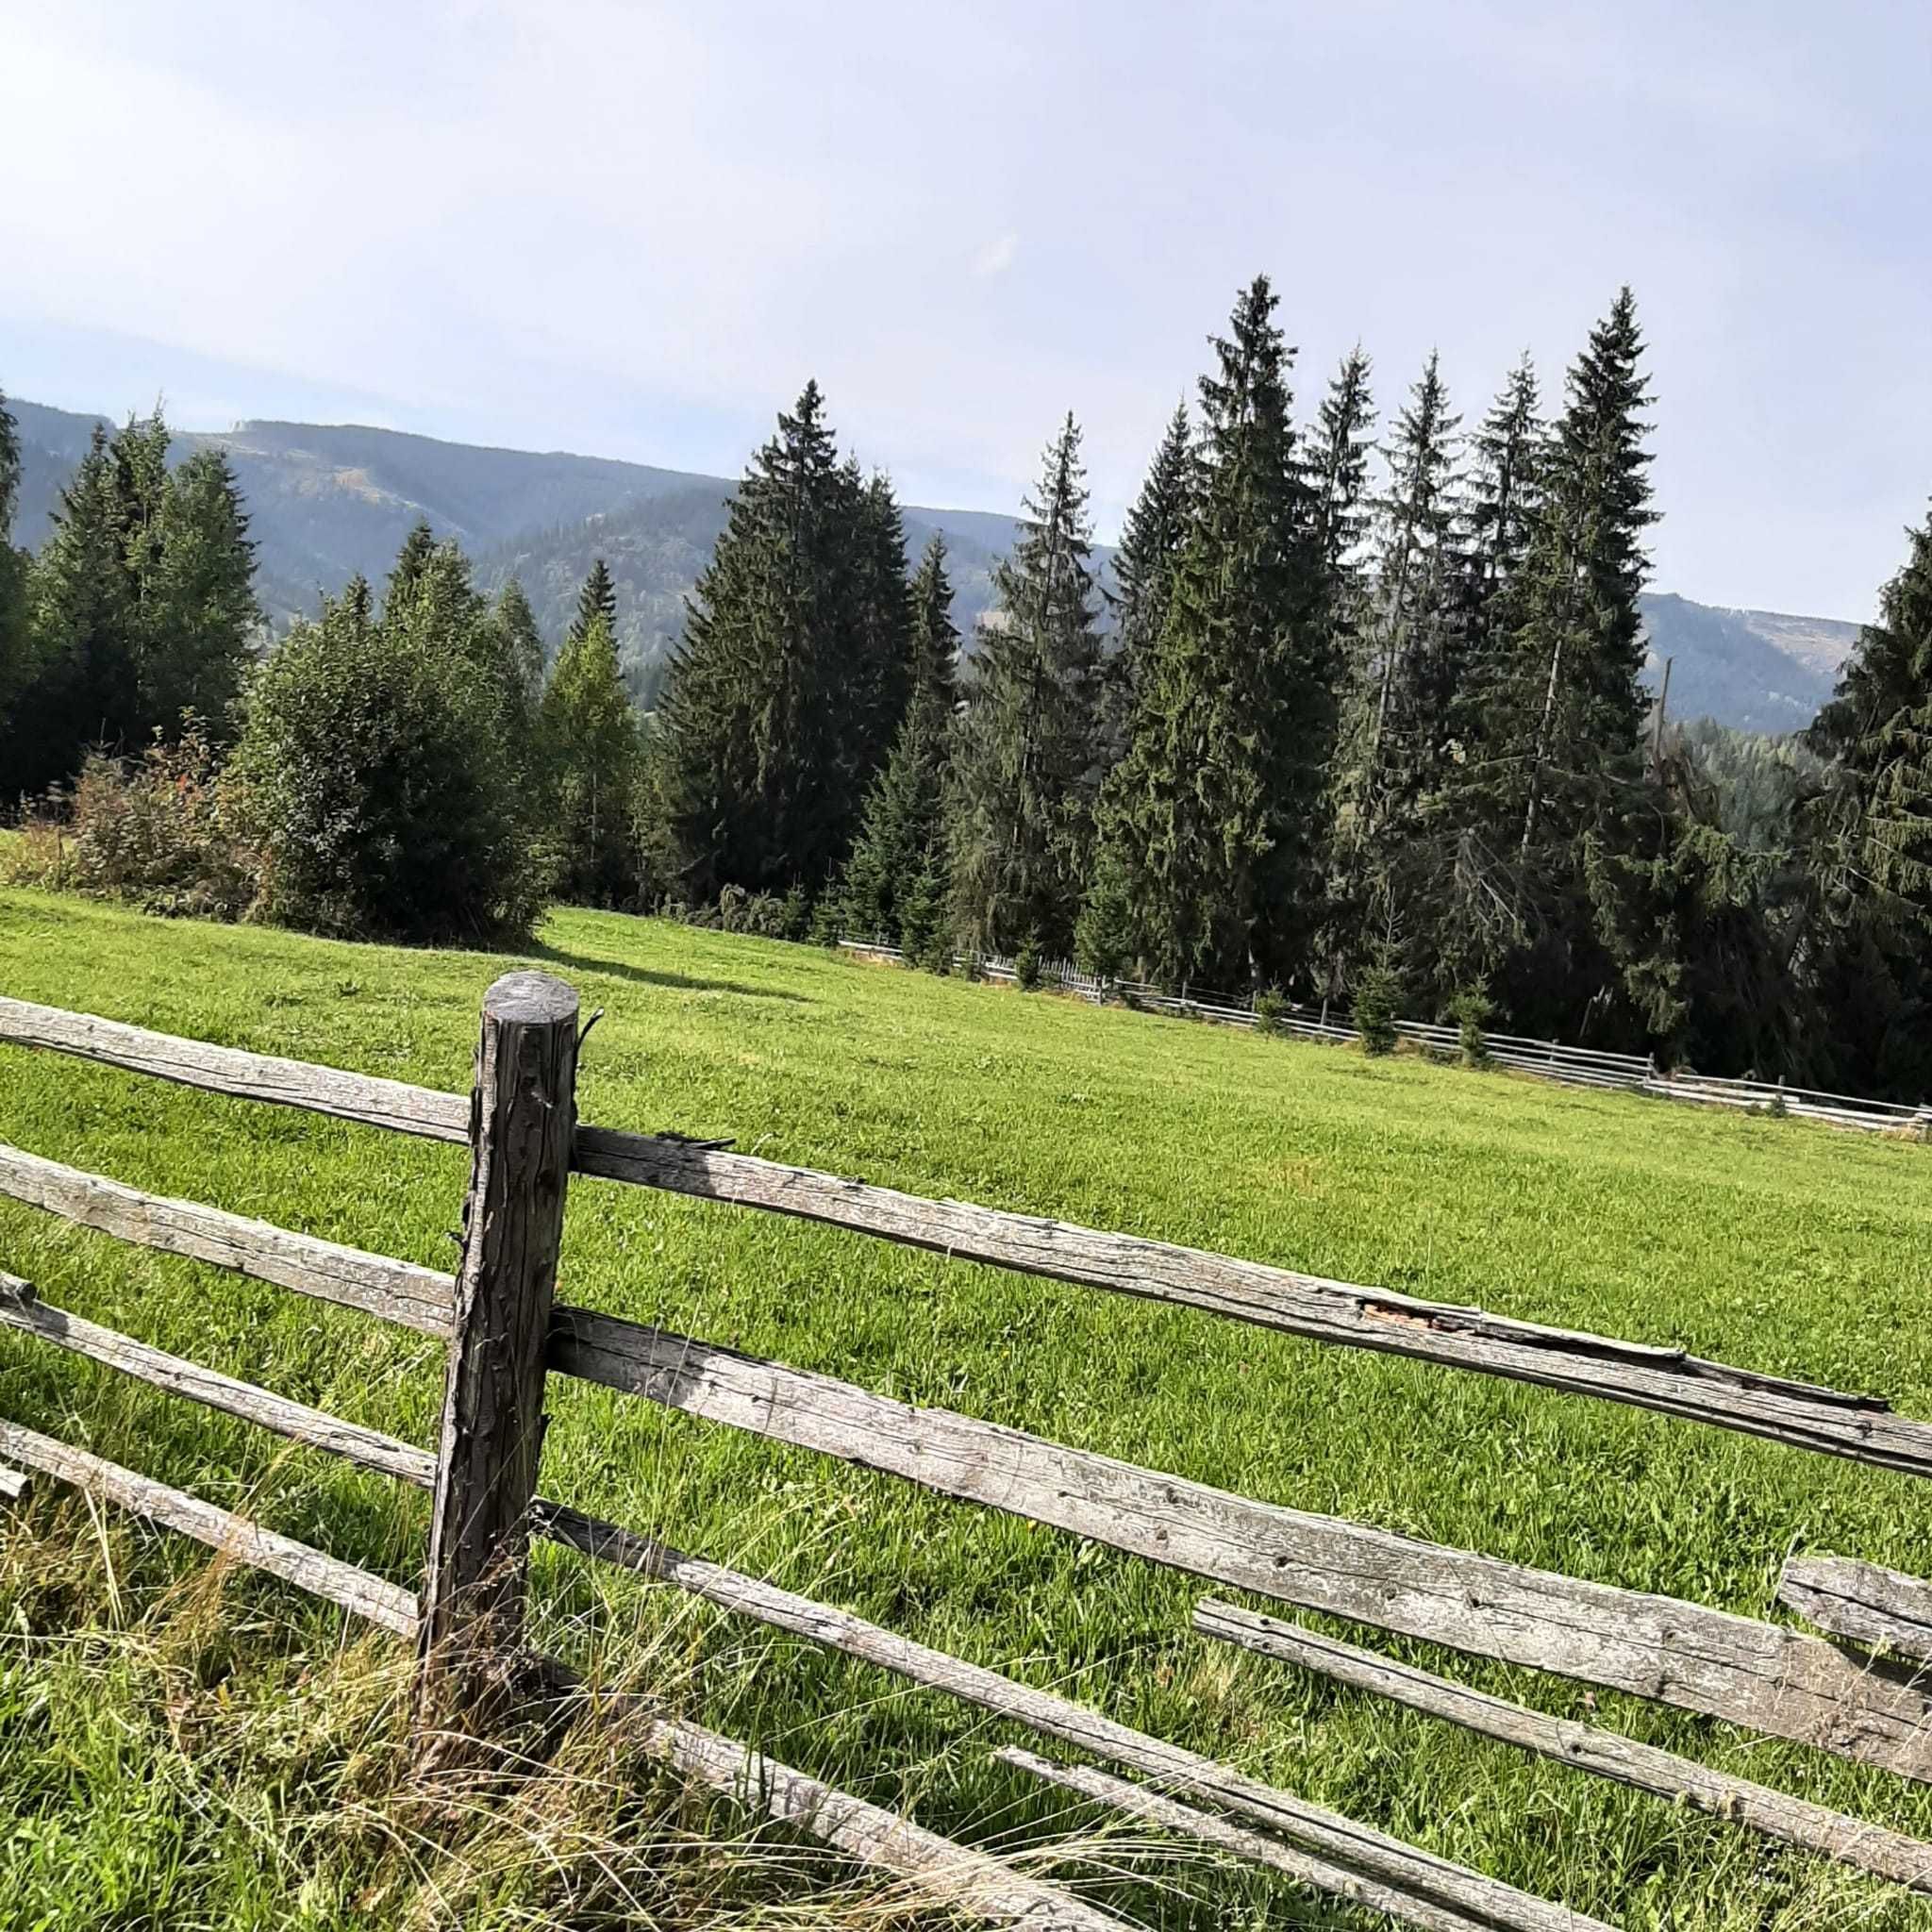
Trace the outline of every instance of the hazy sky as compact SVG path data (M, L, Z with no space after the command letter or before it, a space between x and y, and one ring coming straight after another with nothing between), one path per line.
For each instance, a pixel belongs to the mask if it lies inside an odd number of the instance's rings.
M917 502L1011 510L1052 425L1071 407L1084 425L1099 523L1109 535L1174 402L1191 386L1239 284L1262 268L1276 278L1305 406L1357 337L1372 353L1386 410L1435 344L1460 408L1473 421L1524 346L1550 385L1623 280L1636 288L1657 385L1657 585L1711 601L1862 618L1932 493L1932 0L1329 0L1329 4L629 4L629 0L332 0L327 7L116 0L0 0L0 387L39 401L118 412L164 393L177 423L209 428L247 415L372 422L474 441L575 450L731 474L808 374L822 380L842 438Z

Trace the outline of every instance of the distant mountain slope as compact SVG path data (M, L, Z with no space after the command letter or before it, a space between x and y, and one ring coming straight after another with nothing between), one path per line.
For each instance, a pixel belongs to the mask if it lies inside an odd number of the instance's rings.
M258 549L258 596L277 623L309 610L358 571L379 583L408 529L420 517L472 552L480 584L492 591L517 574L553 642L561 634L592 556L605 556L618 582L620 647L635 688L643 695L681 627L684 602L725 524L730 479L609 459L464 445L374 427L250 421L224 433L179 432L176 455L211 443L226 449L249 505ZM1672 594L1643 599L1654 688L1665 656L1673 659L1669 711L1676 718L1707 715L1737 727L1778 733L1802 728L1829 695L1839 669L1857 640L1857 625L1828 620L1709 608ZM38 546L60 489L85 449L96 418L14 400L25 457L17 541ZM907 508L908 550L915 557L934 528L946 531L962 632L992 604L991 568L1013 541L1015 520L993 513Z
M1742 609L1720 609L1670 594L1648 594L1641 600L1650 654L1645 679L1655 691L1660 683L1663 658L1672 659L1667 710L1677 719L1707 716L1738 728L1774 734L1805 728L1831 695L1839 670L1857 641L1857 625Z
M258 553L258 596L277 621L313 609L322 591L336 592L358 572L379 581L412 525L425 516L440 536L456 538L474 555L533 528L567 524L701 484L716 497L729 487L721 479L608 459L461 445L384 429L249 421L225 433L176 431L175 448L177 459L207 444L225 448L249 505ZM9 404L19 422L24 445L22 505L16 539L33 548L43 539L59 488L86 448L96 418L17 401Z

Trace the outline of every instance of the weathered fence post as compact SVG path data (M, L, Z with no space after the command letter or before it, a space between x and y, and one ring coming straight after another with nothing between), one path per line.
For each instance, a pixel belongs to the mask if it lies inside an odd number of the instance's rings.
M530 1504L535 1492L543 1430L544 1365L574 1134L578 1000L573 989L545 974L521 971L500 977L485 993L472 1101L472 1173L467 1195L421 1618L414 1710L418 1771L445 1769L469 1757L515 1689L519 1673Z

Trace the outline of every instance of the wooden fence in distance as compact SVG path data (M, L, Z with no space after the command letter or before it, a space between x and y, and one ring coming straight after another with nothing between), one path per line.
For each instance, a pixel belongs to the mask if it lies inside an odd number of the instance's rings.
M1562 1084L1639 1092L1690 1104L1816 1120L1827 1124L1932 1141L1932 1106L1879 1101L1790 1086L1783 1080L1724 1077L1659 1068L1654 1058L1485 1030L1484 1058L1494 1066ZM1095 1003L1119 999L1149 1012L1253 1029L1263 1024L1251 995L1190 991L1170 993L1139 982L1106 979L1080 972L1068 961L1041 961L1041 983ZM1356 1043L1362 1038L1346 1012L1290 1004L1266 1023L1279 1033L1324 1043ZM1434 1058L1459 1058L1464 1048L1459 1028L1424 1021L1397 1020L1396 1035ZM998 984L1017 980L1015 962L997 955L958 955L955 969ZM905 964L904 953L882 941L843 938L841 946L861 957Z
M166 1524L415 1641L417 1757L426 1773L487 1753L491 1729L541 1669L523 1635L525 1555L534 1535L951 1694L1112 1770L1006 1751L1008 1763L1091 1800L1420 1927L1494 1932L1576 1932L1596 1923L1077 1704L540 1494L544 1379L565 1374L1064 1530L1264 1598L1629 1691L1932 1782L1932 1683L1869 1652L1932 1658L1932 1587L1845 1558L1794 1560L1780 1593L1825 1637L1699 1605L1570 1577L1228 1492L974 1418L923 1407L556 1298L557 1252L572 1176L641 1185L824 1223L927 1250L1314 1338L1607 1399L1882 1468L1932 1475L1932 1424L1894 1414L1882 1400L1125 1235L902 1192L707 1144L575 1123L576 999L559 981L512 974L486 995L473 1093L450 1094L0 998L0 1041L471 1148L460 1266L454 1277L0 1147L0 1193L110 1235L332 1301L448 1341L444 1409L435 1448L406 1444L55 1308L19 1276L0 1274L0 1324L432 1492L424 1588L412 1591L42 1433L0 1420L0 1464L42 1472ZM1561 1723L1240 1606L1204 1601L1197 1630L1931 1892L1932 1845L1591 1726ZM651 1746L685 1770L994 1923L1091 1928L1121 1922L986 1852L958 1846L694 1724L649 1716Z

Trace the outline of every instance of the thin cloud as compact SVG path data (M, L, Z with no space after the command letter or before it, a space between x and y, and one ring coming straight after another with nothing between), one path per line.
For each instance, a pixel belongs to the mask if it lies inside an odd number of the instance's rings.
M984 278L1001 275L1010 268L1017 253L1018 235L1009 230L985 242L974 256L972 267L975 277Z

